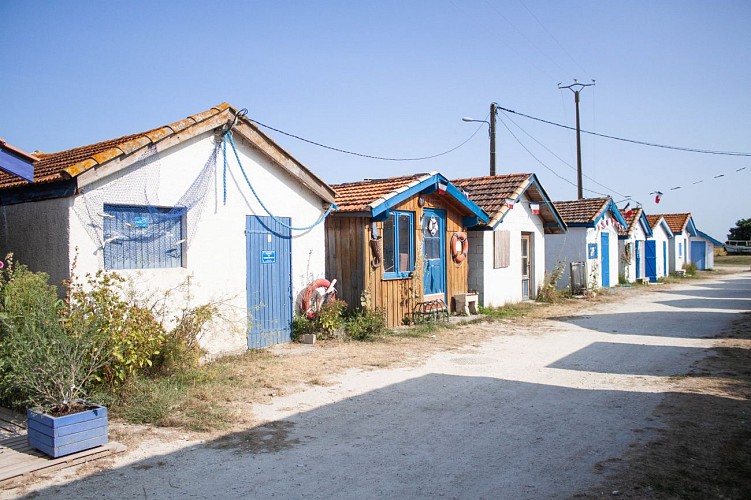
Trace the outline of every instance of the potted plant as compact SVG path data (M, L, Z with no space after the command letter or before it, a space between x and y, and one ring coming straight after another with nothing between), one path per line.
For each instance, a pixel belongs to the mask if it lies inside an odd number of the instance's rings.
M70 314L69 303L58 299L55 287L47 285L47 274L30 272L21 264L14 268L12 260L8 258L9 262L2 271L0 283L0 395L6 401L27 405L28 440L30 446L54 457L58 457L104 444L108 441L106 408L85 401L86 391L98 379L98 374L110 361L111 355L104 337L98 333L97 324L77 320L78 316Z

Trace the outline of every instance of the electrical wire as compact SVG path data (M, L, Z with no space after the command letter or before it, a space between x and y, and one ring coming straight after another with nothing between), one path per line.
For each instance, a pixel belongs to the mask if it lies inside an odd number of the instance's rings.
M504 113L504 116L520 130L539 145L564 164L570 168L575 171L578 169L563 159L534 137L525 130L520 126L512 119ZM622 197L626 197L627 196L599 182L586 174L581 174L586 178L592 182L609 191Z
M355 152L327 145L295 135L265 124L248 116L248 120L260 126L292 138L326 149L350 155L372 159L387 161L418 161L431 159L446 155L460 148L470 141L479 131L483 126L482 124L464 141L458 145L446 151L440 153L427 156L406 158L388 157L378 156Z
M630 143L666 149L707 154L748 157L751 157L751 153L745 152L738 152L711 150L659 144L650 142L624 138L583 130L579 131L583 133L609 139ZM576 128L529 115L499 106L498 107L499 110L558 127L570 130L576 130Z
M528 149L511 130L502 118L499 115L499 119L504 126L521 147L541 165L562 180L575 187L577 187L577 184L569 180L561 175L552 168L548 166ZM585 188L581 188L585 191L588 191L595 194L608 197L610 195L593 190Z

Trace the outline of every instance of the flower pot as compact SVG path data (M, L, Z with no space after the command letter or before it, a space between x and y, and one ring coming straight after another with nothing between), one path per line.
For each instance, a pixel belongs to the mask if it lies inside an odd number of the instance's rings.
M30 447L34 448L54 458L106 444L108 440L108 420L106 407L91 405L85 411L57 417L32 409L27 410L28 443Z

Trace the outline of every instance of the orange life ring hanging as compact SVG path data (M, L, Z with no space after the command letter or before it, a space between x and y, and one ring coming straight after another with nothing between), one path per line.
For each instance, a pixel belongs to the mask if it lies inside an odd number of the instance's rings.
M451 252L452 260L457 263L461 263L466 259L468 252L468 245L467 234L464 232L455 232L451 239Z

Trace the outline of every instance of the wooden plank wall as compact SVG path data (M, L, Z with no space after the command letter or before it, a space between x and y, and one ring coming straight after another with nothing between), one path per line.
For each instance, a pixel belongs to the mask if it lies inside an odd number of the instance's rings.
M339 297L347 302L351 308L359 307L361 294L365 290L369 291L371 308L384 309L389 327L401 325L404 317L411 313L415 303L423 300L422 231L421 225L423 210L416 195L393 209L415 212L415 271L412 278L383 280L383 265L375 268L371 266L372 255L369 243L370 235L370 219L337 215L328 218L326 224L326 260L327 278L337 278ZM451 259L450 240L454 232L463 230L461 213L446 202L446 195L425 195L425 208L446 209L446 231L445 238L447 302L452 308L451 299L453 295L468 292L468 259L458 265ZM377 225L378 234L382 236L382 222Z
M360 306L360 296L364 288L364 257L365 236L369 219L360 217L336 217L328 217L325 224L326 238L326 278L330 280L337 279L336 289L338 293L337 297L345 301L352 309Z

